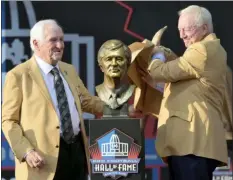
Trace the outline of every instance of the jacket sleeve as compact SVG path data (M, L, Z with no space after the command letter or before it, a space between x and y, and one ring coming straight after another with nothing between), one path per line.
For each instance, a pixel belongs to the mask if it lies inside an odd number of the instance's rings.
M161 61L157 59L153 60L150 64L148 68L148 71L151 76L155 81L162 82L176 82L180 80L183 80L196 78L200 78L205 69L207 57L207 54L205 46L199 43L194 45L193 45L185 51L185 53L180 57L174 60L164 63Z
M6 74L5 82L3 90L3 94L2 113L2 130L13 152L17 159L21 162L24 160L24 156L26 153L34 148L30 143L26 137L24 135L22 127L20 125L20 114L22 102L23 101L21 88L19 84L20 80L13 72L8 72L7 76Z
M225 94L223 103L223 107L222 112L223 116L222 120L223 120L224 127L226 131L226 138L227 140L231 140L233 139L232 135L233 133L233 129L232 112L232 72L229 66L226 75L226 79Z

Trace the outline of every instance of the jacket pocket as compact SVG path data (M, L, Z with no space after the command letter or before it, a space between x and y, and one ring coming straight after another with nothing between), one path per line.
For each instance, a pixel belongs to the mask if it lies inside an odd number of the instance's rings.
M170 111L169 114L169 118L176 117L180 118L181 119L186 121L191 122L193 118L193 113L189 112L175 111Z

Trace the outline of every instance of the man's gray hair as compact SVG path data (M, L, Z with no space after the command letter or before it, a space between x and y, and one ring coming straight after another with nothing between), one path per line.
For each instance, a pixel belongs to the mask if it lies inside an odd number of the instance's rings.
M191 14L195 16L196 24L198 26L200 26L204 24L207 24L208 28L210 33L213 33L213 27L212 16L210 12L205 8L200 6L195 5L191 5L187 7L188 8L183 9L178 12L179 16L186 14Z
M56 27L60 27L62 29L60 25L58 24L56 20L51 19L47 19L45 20L41 20L39 21L31 28L30 33L30 46L33 52L35 49L33 42L35 40L43 40L44 38L44 30L46 25L51 25Z

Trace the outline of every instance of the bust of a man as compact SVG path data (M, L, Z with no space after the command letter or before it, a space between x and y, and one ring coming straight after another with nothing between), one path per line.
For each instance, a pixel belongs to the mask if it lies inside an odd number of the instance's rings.
M135 87L134 85L130 85L127 78L127 71L130 64L131 58L131 52L129 48L124 43L119 40L113 40L109 40L104 43L100 48L98 54L98 63L100 68L104 75L104 82L96 87L96 91L101 100L105 102L106 106L105 107L103 116L127 116L128 112L128 103L129 98L133 95Z

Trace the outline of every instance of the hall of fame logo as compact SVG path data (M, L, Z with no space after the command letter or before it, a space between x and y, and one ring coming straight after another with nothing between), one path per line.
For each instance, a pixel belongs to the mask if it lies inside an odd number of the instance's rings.
M141 146L134 143L134 139L130 137L116 128L114 128L96 140L96 143L90 146L89 149L91 157L92 173L95 174L103 174L104 177L110 177L114 179L117 179L121 177L126 177L130 174L134 173L138 173L138 165L140 161L139 154L141 150Z

